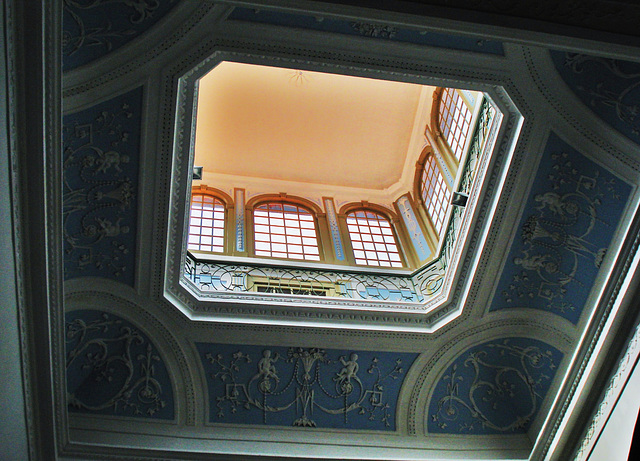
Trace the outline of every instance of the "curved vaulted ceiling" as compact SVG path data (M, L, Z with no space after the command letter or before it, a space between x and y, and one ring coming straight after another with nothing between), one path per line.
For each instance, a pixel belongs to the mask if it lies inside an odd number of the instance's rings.
M463 458L500 459L568 459L568 453L584 457L592 440L579 436L590 420L583 400L604 364L596 353L609 347L598 342L626 310L625 286L634 269L635 243L629 235L638 202L637 64L602 58L549 49L505 36L499 39L459 25L447 30L424 17L396 16L388 23L375 11L309 6L293 10L267 2L258 10L227 2L158 0L91 4L64 2L63 97L62 151L58 153L63 166L62 227L58 231L65 248L51 260L64 259L65 326L52 325L59 446L65 458L101 456L120 459L161 457L179 459L260 455L352 459ZM223 306L212 323L204 306L200 316L185 317L165 295L165 277L176 268L165 263L167 248L175 248L171 218L185 208L186 188L180 194L170 187L186 175L190 165L173 162L174 147L192 134L175 131L181 77L211 59L257 63L282 62L284 67L316 71L324 68L372 78L388 77L435 86L467 87L484 92L508 115L500 131L519 140L504 144L491 167L465 250L478 247L478 253L463 253L450 298L451 309L462 308L456 319L437 331L387 332L311 327L309 320L326 314L315 308L276 325L235 323ZM393 119L391 140L409 143L408 126L413 126L419 89L411 87L390 98L406 107L366 114L381 124ZM341 179L323 176L323 182L352 180L351 187L387 186L407 162L398 155L363 183L352 173ZM248 307L264 317L279 307L262 304ZM223 162L240 146L228 145ZM331 165L341 161L321 152Z

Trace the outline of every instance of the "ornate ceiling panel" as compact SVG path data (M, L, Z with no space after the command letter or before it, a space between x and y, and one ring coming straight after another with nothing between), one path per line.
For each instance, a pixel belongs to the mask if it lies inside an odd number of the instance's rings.
M93 276L111 278L133 286L134 279L138 200L138 176L142 120L142 99L143 87L133 90L81 111L66 115L63 120L64 180L64 195L63 212L64 218L65 278Z
M75 310L66 314L66 346L67 354L66 369L69 411L89 414L147 418L173 420L175 413L172 382L163 359L151 340L135 326L123 319L111 314L94 310Z
M404 28L360 21L341 20L329 17L300 14L278 11L237 7L231 13L227 19L285 26L342 34L390 40L428 46L500 55L504 54L502 43L495 40L480 40L458 35L445 34L431 30L424 30Z
M640 143L640 67L639 63L582 54L551 51L551 56L558 72L569 87L583 103L605 121L636 143Z
M524 338L506 338L501 340L487 342L473 347L458 356L438 380L428 408L428 432L456 434L483 434L526 433L537 414L564 355L555 348L543 342Z
M132 41L149 29L167 14L179 1L173 0L132 0L98 1L88 2L80 0L65 0L63 12L63 64L64 70L70 70L89 63L100 58Z
M495 295L491 305L491 311L509 308L543 309L565 318L574 324L578 322L597 275L627 202L631 187L581 154L552 133L549 138L530 194Z
M66 325L52 324L54 358L67 366L53 370L61 449L66 457L103 455L106 459L224 457L248 451L271 455L393 459L421 457L569 459L587 418L573 399L581 379L601 370L589 361L609 316L619 315L624 283L638 244L626 234L636 213L638 176L636 102L637 64L546 50L525 41L480 37L476 27L449 30L425 17L420 28L413 17L387 24L369 10L340 14L340 8L280 8L266 2L259 10L203 1L186 6L170 1L63 2L64 61L62 149L57 154L64 169L62 194L62 229L56 229L63 244ZM482 249L473 258L464 253L444 311L456 318L442 328L386 331L314 326L307 320L328 315L318 307L307 306L308 313L255 325L225 321L224 314L233 311L233 299L215 308L223 315L211 321L211 308L203 301L189 319L165 293L165 278L177 269L166 264L167 248L178 248L183 240L170 231L171 217L185 210L172 199L171 183L191 167L186 157L172 164L175 144L192 142L191 133L173 131L186 123L175 101L187 94L179 79L214 53L224 58L279 62L374 77L471 88L486 93L501 110L521 113L525 119L508 116L500 134L514 133L514 142L504 142L489 168L488 183L481 193L468 247ZM281 315L280 307L263 302L242 306L260 316ZM536 13L523 2L511 2L522 5L528 18ZM480 2L486 11L495 11L495 2ZM348 323L351 313L334 315Z

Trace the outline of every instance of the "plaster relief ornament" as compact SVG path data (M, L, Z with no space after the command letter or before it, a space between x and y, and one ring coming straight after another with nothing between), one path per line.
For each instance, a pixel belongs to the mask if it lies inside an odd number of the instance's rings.
M299 427L358 427L363 424L372 428L392 428L395 402L401 382L389 385L404 375L403 358L397 358L390 363L382 363L378 357L372 356L364 375L360 365L360 354L353 352L337 355L318 348L289 348L282 354L269 347L258 353L239 350L230 354L203 352L203 358L207 367L213 421L256 423L256 410L262 414L262 424L292 425ZM201 352L215 349L215 345L199 344ZM261 357L256 363L253 357L257 355Z

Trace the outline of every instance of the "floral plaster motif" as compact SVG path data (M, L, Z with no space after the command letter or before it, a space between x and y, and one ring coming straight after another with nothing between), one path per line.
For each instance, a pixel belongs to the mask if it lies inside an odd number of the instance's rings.
M139 153L140 141L142 87L83 111L65 116L63 123L64 174L63 208L65 279L83 276L107 277L132 285L134 281L134 267Z
M68 313L66 317L66 349L67 397L70 410L75 412L174 419L172 387L166 367L157 350L147 337L131 324L113 315L91 310L80 310Z
M490 310L524 307L547 310L565 318L573 323L577 323L626 204L630 191L630 186L576 151L552 133L550 137L520 224L519 237L512 246Z
M63 0L63 64L65 71L88 63L122 46L135 38L148 29L167 13L178 1L172 0Z
M571 53L551 51L551 56L558 71L572 91L601 118L635 142L640 144L640 63L630 62Z
M470 349L456 358L438 381L428 408L428 431L432 433L459 433L492 434L510 432L525 433L534 419L549 388L563 354L543 342L524 338L511 338L485 343Z
M380 353L298 348L239 346L215 344L198 344L209 388L210 422L361 429L394 430L397 398L404 376L417 355L404 353Z
M269 10L258 10L250 8L236 7L228 18L234 20L248 21L315 30L348 35L354 35L384 40L391 40L416 44L499 55L504 55L503 46L501 42L493 40L484 40L429 31L398 28L390 25L358 22L309 15Z

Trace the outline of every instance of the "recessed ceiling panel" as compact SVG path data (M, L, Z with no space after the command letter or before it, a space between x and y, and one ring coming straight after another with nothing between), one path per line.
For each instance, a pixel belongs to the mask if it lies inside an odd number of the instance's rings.
M284 68L253 65L226 61L219 64L199 81L195 157L195 164L203 166L205 172L239 176L371 189L385 189L400 180L408 153L418 105L424 86L399 82Z

